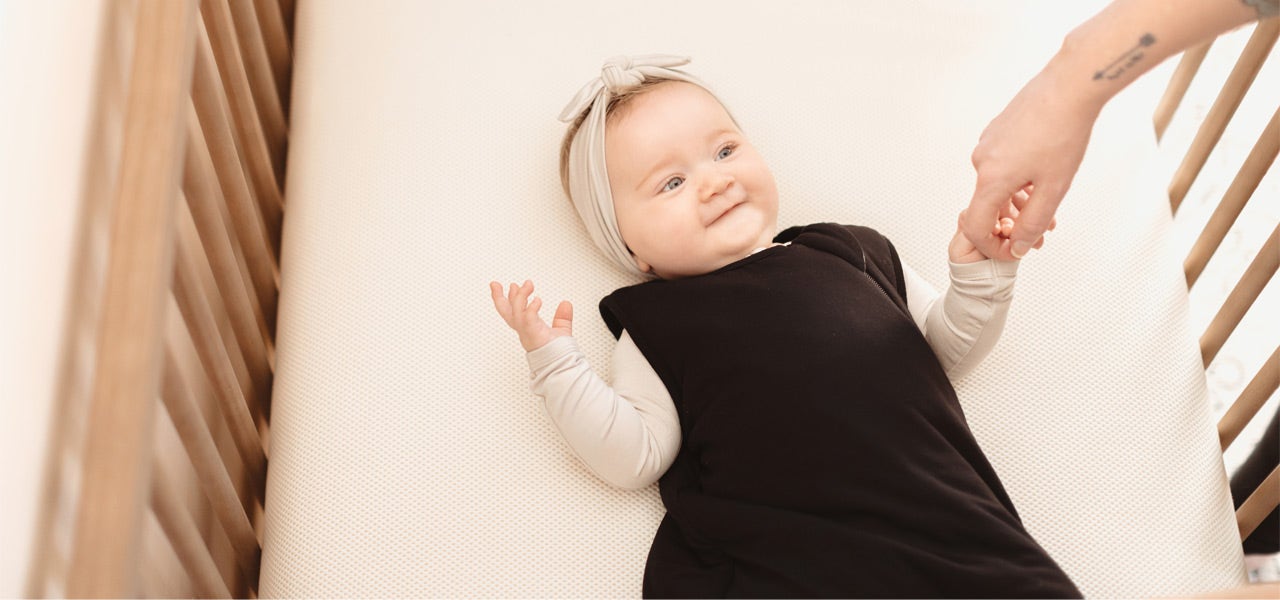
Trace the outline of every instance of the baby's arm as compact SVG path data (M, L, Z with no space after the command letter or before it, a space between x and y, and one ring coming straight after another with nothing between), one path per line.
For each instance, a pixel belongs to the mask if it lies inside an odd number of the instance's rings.
M948 247L950 284L941 296L909 266L903 265L909 310L949 377L954 380L964 376L981 362L998 341L1008 313L1018 261L999 261L987 258L962 233L967 215L963 210L958 218L957 231ZM1029 185L1012 195L1001 211L1001 218L992 225L992 236L1008 238L1020 212L1026 205L1033 187ZM1039 248L1045 243L1042 236L1032 247ZM1050 230L1056 226L1056 220L1049 223Z
M613 485L628 489L640 489L656 481L670 467L680 447L681 431L675 406L662 381L625 331L613 353L613 388L606 384L591 368L571 337L559 338L527 355L533 375L532 392L544 398L548 415L578 457L598 476Z
M912 268L903 263L909 310L950 379L955 380L968 373L982 361L995 345L1003 329L1011 301L1018 261L984 260L965 264L950 262L950 284L941 295Z
M638 489L653 483L670 467L680 447L681 435L677 412L672 399L661 380L625 331L615 348L613 356L614 386L610 386L593 371L571 335L571 306L565 301L557 310L556 327L548 328L537 314L538 299L528 300L533 288L531 281L517 288L513 283L509 297L502 297L502 288L495 282L490 284L495 308L520 335L532 373L532 391L544 399L548 414L572 450L592 472L610 484L627 489Z

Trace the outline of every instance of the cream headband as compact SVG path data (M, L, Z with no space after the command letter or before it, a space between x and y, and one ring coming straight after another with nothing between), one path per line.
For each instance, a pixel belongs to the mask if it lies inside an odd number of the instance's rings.
M638 85L648 78L685 81L707 89L704 84L689 74L673 69L691 62L689 58L666 55L640 55L628 57L621 56L608 59L604 64L600 76L588 82L561 112L559 120L571 123L586 110L590 112L571 142L568 161L569 195L593 242L611 259L627 272L643 274L623 241L617 224L605 161L606 111L611 98Z

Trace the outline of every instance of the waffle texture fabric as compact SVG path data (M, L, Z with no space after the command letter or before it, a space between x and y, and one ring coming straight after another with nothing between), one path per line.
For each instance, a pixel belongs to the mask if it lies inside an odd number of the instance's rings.
M561 191L556 160L564 125L555 118L569 97L612 55L660 52L694 57L689 69L721 97L772 167L780 193L779 227L823 221L868 225L892 238L900 256L939 288L946 283L946 245L974 187L969 155L983 127L1056 50L1063 35L1101 3L933 2L904 9L900 2L702 2L598 3L584 0L502 4L378 0L370 3L299 2L272 438L260 593L266 596L637 597L648 547L664 511L656 489L614 490L593 477L557 436L530 384L524 353L489 301L487 283L533 280L546 305L573 301L578 345L607 380L613 338L591 307L616 288L636 282L597 251ZM1003 339L984 363L955 385L970 425L1031 533L1089 597L1189 594L1244 583L1243 563L1180 270L1166 240L1170 217L1157 180L1138 177L1154 152L1148 117L1161 90L1151 76L1109 104L1047 246L1024 260Z

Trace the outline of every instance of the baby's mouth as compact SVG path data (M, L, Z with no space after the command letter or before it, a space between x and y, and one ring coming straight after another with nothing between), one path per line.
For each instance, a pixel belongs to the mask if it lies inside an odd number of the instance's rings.
M745 203L745 201L741 201L733 204L713 220L709 225L714 224L717 222L730 212Z

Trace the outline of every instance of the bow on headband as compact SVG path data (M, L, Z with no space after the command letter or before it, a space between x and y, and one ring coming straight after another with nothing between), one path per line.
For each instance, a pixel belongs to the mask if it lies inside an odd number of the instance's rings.
M583 112L590 111L571 142L568 173L570 197L592 240L610 259L628 272L642 274L622 239L616 219L605 162L605 135L607 106L612 97L638 85L647 79L679 80L707 88L693 76L673 68L690 63L687 57L654 54L629 57L622 56L611 58L604 63L600 76L588 82L560 113L559 120L572 123Z

